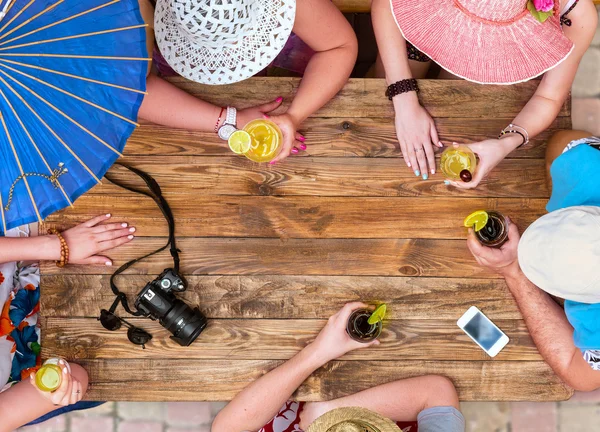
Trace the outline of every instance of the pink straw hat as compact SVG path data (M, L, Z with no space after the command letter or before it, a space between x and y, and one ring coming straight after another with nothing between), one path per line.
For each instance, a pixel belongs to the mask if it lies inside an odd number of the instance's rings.
M544 73L561 63L572 52L573 44L563 33L557 13L540 24L527 9L527 0L391 0L392 13L405 39L449 72L467 80L484 84L512 84L529 80Z

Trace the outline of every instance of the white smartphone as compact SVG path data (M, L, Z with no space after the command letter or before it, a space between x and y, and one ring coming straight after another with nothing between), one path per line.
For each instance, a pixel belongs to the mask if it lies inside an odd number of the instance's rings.
M476 307L472 306L457 322L458 326L491 357L495 357L509 342L509 338L488 318Z

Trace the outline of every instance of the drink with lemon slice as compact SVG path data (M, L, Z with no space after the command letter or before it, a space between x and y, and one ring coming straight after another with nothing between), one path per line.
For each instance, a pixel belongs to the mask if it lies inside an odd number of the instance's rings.
M242 155L255 162L269 162L279 155L283 144L283 138L281 130L273 121L259 119L252 121L245 125L243 129L235 131L228 139L228 143L230 148L234 153Z
M464 226L473 228L476 236L480 243L489 247L500 248L508 239L508 225L506 217L497 211L486 211L480 210L473 213L466 218L464 222Z
M57 358L47 360L37 372L35 376L35 381L36 385L41 391L48 392L52 392L58 389L62 382L62 370L58 365L59 359Z
M382 330L382 321L385 315L387 309L385 303L377 307L374 312L367 309L356 309L350 316L347 325L347 332L350 337L358 342L367 343L379 337Z
M448 179L455 180L461 180L465 182L471 181L477 164L476 156L472 150L467 145L454 145L449 147L442 153L440 169Z

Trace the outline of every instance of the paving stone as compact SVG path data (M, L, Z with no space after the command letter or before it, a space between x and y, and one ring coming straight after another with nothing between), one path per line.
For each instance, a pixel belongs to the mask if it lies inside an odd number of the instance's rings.
M515 402L510 405L511 411L511 432L557 432L557 404L553 402Z
M461 404L461 409L466 421L466 432L510 432L510 404L505 402L466 402Z
M68 414L77 417L98 416L113 416L115 409L115 402L107 402L95 408L85 410L75 411Z
M171 402L167 404L167 422L169 426L191 426L210 425L213 420L213 416L211 412L211 404L206 402Z
M598 430L598 425L600 425L600 405L588 403L580 403L578 404L566 402L567 403L559 403L558 412L558 422L560 431L571 432L589 432Z
M70 430L73 432L112 432L114 429L114 417L104 417L96 416L94 417L73 417L69 420L71 420Z
M129 421L121 421L118 426L117 432L163 432L163 422L151 422L143 421L131 420Z
M119 402L117 405L117 413L119 418L126 420L133 420L156 421L161 422L165 420L166 414L166 404L159 402Z
M587 131L595 135L600 135L600 98L572 98L572 119L573 129Z
M67 423L65 415L61 415L53 418L43 423L31 426L19 428L18 431L21 432L62 432L66 431Z
M600 48L596 47L590 47L584 55L579 66L572 88L572 93L573 97L594 97L600 95L600 75L599 71L600 67Z

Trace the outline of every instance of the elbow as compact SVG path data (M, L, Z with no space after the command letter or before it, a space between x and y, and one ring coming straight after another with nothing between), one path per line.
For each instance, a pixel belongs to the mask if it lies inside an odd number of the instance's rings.
M559 375L564 383L571 388L576 391L585 392L589 392L594 391L600 388L600 382L592 380L585 380L578 377L567 374Z
M227 431L227 426L224 419L221 411L215 418L211 426L211 432L230 432L232 431Z
M427 387L429 390L425 408L429 408L439 406L451 406L459 409L459 399L457 391L452 381L447 377L436 375L426 376L427 382Z

